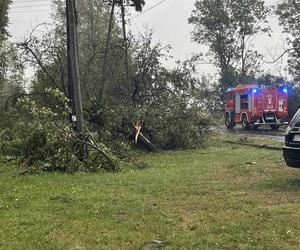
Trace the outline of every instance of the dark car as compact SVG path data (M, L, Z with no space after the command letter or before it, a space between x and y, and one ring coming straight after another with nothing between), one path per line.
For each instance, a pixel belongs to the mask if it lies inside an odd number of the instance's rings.
M291 167L300 168L300 108L299 108L289 125L286 131L285 141L285 145L283 149L283 155L286 162L289 167Z

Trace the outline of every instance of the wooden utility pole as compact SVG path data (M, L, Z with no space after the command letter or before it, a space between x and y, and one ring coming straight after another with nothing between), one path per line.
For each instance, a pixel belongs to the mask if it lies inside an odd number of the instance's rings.
M77 28L77 20L75 0L66 0L67 29L67 49L68 71L68 77L69 95L72 105L72 122L75 123L75 130L78 136L83 138L83 131L84 123L81 92L79 77L78 56ZM83 146L80 151L80 157L82 158L86 156L86 150Z

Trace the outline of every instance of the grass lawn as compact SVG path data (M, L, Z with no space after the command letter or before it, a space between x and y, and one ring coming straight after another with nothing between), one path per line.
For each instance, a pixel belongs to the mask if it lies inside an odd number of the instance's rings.
M164 241L163 249L299 249L300 243L300 170L287 168L284 164L279 162L282 157L280 152L219 143L212 147L205 149L147 154L140 153L137 157L149 163L152 167L142 170L128 170L119 173L77 174L50 174L14 176L20 169L12 164L0 164L0 249L143 249L146 243L156 239Z

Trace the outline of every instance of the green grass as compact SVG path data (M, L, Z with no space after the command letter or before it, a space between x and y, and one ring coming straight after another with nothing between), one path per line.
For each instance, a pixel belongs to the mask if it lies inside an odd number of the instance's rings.
M50 174L14 176L20 169L12 164L0 164L0 249L142 249L146 243L152 240L161 240L165 242L164 249L298 249L300 245L300 170L290 169L278 162L282 157L280 152L217 143L213 148L182 151L173 151L151 154L138 154L138 158L150 164L151 168L140 170L130 170L119 173L79 174Z

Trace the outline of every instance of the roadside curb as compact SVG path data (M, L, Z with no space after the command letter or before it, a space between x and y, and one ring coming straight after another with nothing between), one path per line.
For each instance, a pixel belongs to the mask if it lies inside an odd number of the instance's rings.
M238 142L234 141L224 140L225 143L241 145L254 147L259 148L273 150L283 150L283 147L276 146L272 145L262 144L256 144L252 143Z

